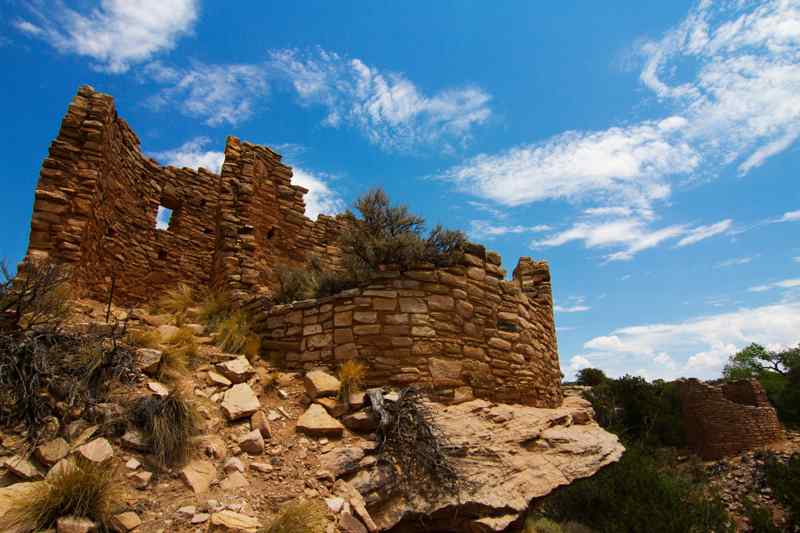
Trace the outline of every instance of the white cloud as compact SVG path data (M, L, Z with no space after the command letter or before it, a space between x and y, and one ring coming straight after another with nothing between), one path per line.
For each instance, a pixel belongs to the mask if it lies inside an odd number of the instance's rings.
M654 377L673 378L681 375L708 378L717 377L728 357L749 343L755 342L776 348L793 346L800 342L800 302L788 302L752 308L744 308L725 313L703 316L681 322L643 325L616 329L608 335L593 338L584 344L585 353L579 355L613 375L620 375L630 368L643 367Z
M787 212L777 221L780 222L787 222L800 221L800 210L795 211Z
M788 289L793 288L800 287L800 277L795 279L788 279L773 283L755 286L749 288L748 291L753 292L763 292L768 291L774 289Z
M224 152L204 149L211 142L209 138L205 137L197 137L188 141L179 147L165 151L153 153L152 156L165 164L180 168L185 167L196 169L202 167L214 173L220 173L224 159Z
M145 67L144 73L156 82L169 85L156 95L148 99L147 104L154 109L160 109L165 106L175 106L184 114L202 119L210 126L218 126L224 123L235 125L249 118L254 113L255 100L266 95L268 91L267 79L263 66L243 64L211 65L196 63L190 68L183 70L174 69L159 62L152 62Z
M341 198L335 191L331 189L326 181L327 176L320 174L315 174L296 166L293 169L292 183L304 187L310 191L305 195L306 211L306 215L314 221L319 214L325 214L331 215L344 211L344 204Z
M652 202L670 196L670 186L662 179L664 175L674 172L689 172L697 166L699 158L685 142L673 142L674 131L654 122L648 122L633 127L617 128L596 132L567 132L545 142L519 146L496 155L482 154L444 173L440 177L454 182L466 191L502 204L513 206L550 199L558 199L574 201L583 199L602 200L639 206L649 206Z
M536 233L553 229L547 225L526 226L518 225L511 226L495 224L489 221L483 220L474 220L470 222L470 234L477 238L490 239L494 237L509 234Z
M570 359L569 368L570 374L573 378L577 373L578 371L584 368L589 368L593 366L591 361L583 356L578 355L574 356Z
M714 224L703 226L699 226L688 231L687 235L680 240L676 245L679 247L690 245L725 232L732 226L732 219L726 219Z
M713 2L702 0L683 22L658 40L644 42L639 51L645 59L640 76L642 83L656 95L664 118L653 118L597 131L571 131L499 152L480 154L438 175L477 197L512 206L553 199L594 204L584 211L584 216L617 217L596 230L580 222L554 238L556 242L580 239L590 243L611 241L623 247L622 253L608 257L628 259L639 249L651 247L649 237L661 241L681 235L680 247L731 229L729 220L688 230L683 225L657 230L643 224L655 219L655 206L666 203L675 185L716 176L721 168L734 165L744 174L794 144L800 134L800 6L799 0L773 0L760 4L748 2ZM608 236L626 226L635 230L636 234L627 238ZM792 212L781 221L797 220Z
M44 33L43 29L27 20L22 19L18 19L13 22L14 27L15 27L20 31L27 34L34 36L38 36Z
M737 266L747 264L753 261L757 256L746 256L748 257L733 258L719 262L714 265L715 268L725 268L733 266Z
M800 256L797 256L793 258L794 261L800 263Z
M118 73L127 71L131 65L146 61L158 53L173 49L179 38L190 33L198 15L197 0L141 0L134 2L127 0L100 0L99 4L78 10L69 8L60 2L54 2L41 9L30 3L28 8L36 23L21 19L15 22L16 27L27 34L42 39L61 52L86 56L97 62L96 67L107 72Z
M585 305L579 304L570 306L566 306L556 305L554 308L556 312L567 313L585 312L591 309L591 307Z
M491 114L489 106L490 96L476 86L447 89L432 95L426 95L412 82L400 74L382 71L356 58L350 58L318 48L314 52L303 54L295 50L277 50L270 53L269 68L278 78L288 80L302 103L306 105L320 105L325 108L327 114L323 122L326 126L335 127L345 124L357 127L373 143L387 149L406 150L418 145L443 143L446 147L467 142L474 127L487 121Z

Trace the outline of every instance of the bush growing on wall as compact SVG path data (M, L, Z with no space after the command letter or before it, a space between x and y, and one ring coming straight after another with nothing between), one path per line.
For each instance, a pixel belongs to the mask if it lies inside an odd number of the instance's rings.
M391 205L389 198L383 190L379 188L370 190L356 200L355 205L358 214L348 211L344 216L346 222L337 242L343 254L343 272L324 271L318 260L312 258L304 269L283 268L278 271L279 289L273 299L278 303L286 303L308 298L329 296L369 281L382 265L391 265L404 271L420 263L431 263L439 267L458 263L468 242L463 232L450 230L437 226L425 236L425 222L423 218L413 214L403 205Z

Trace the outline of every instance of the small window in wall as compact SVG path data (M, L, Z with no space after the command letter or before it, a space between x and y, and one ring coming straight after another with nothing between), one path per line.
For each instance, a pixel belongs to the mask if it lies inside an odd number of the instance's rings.
M173 210L162 205L159 205L156 218L156 229L163 230L168 230L169 228L173 213Z
M276 228L273 227L269 229L266 234L266 238L267 240L271 240L275 237L276 233Z

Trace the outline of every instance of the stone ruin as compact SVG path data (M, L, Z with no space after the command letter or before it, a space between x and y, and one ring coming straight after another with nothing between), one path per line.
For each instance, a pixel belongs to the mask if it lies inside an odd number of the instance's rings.
M784 433L775 410L770 403L761 384L756 379L742 380L717 386L701 382L696 379L682 380L679 385L682 401L687 439L690 447L703 459L717 459L770 444L784 439Z
M471 244L461 264L445 268L423 265L411 271L381 271L369 285L324 298L274 306L269 297L277 283L277 267L301 267L315 255L326 269L338 269L342 258L336 243L343 219L321 215L314 222L305 216L304 188L291 183L292 171L273 150L228 136L221 173L163 166L141 153L139 139L116 111L112 97L85 86L79 89L43 162L37 187L26 261L46 260L70 266L76 295L133 306L151 300L180 282L195 288L213 287L227 292L254 317L255 329L263 338L263 355L279 359L290 369L330 368L355 357L366 364L368 385L415 384L431 388L444 400L461 400L476 397L542 407L557 407L562 399L549 269L548 264L522 257L508 281L498 254ZM168 228L156 228L159 208L172 211Z

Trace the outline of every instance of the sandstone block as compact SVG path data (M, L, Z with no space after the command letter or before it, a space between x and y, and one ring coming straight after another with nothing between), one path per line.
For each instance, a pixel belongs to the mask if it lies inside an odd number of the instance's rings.
M113 449L107 439L103 438L98 438L78 448L78 453L85 459L95 463L103 463L111 459L114 455Z
M260 401L250 386L244 382L233 386L224 393L221 405L223 413L228 420L231 421L250 416L258 410L261 406Z
M335 396L338 392L341 384L337 378L321 370L315 370L307 373L304 377L304 384L307 395L313 400L319 397L328 396Z
M255 371L246 357L242 356L220 363L215 366L216 370L231 382L235 384L244 383L255 375Z
M298 420L296 426L297 431L302 432L315 437L338 437L342 435L344 428L341 423L326 412L325 408L318 404L312 404Z
M195 494L203 494L207 492L211 484L216 478L216 469L213 462L205 460L193 460L181 470L181 476L188 486L192 489Z
M259 430L255 429L240 437L237 442L240 448L247 453L251 455L259 455L263 453L264 449L264 442L262 434Z

